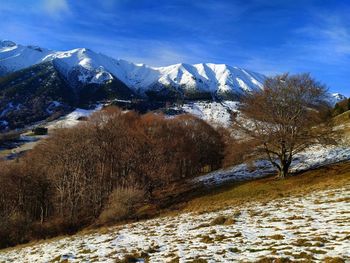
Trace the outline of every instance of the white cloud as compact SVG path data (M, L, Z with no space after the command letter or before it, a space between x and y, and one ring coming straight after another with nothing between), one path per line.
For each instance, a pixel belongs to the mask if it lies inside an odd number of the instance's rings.
M319 61L326 63L331 63L336 64L349 59L350 53L350 33L348 20L343 18L342 16L323 15L318 17L318 23L302 28L296 31L296 36L301 38L305 41L300 45L304 52L312 55Z
M43 0L43 7L47 14L55 18L60 18L62 15L70 13L69 5L68 4L67 0Z

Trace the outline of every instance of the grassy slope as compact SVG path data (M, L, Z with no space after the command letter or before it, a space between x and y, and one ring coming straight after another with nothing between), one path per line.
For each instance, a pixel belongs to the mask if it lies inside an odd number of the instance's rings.
M273 177L271 177L245 182L234 183L214 189L198 189L187 196L181 196L182 202L178 205L176 197L173 201L174 205L172 205L167 210L171 214L176 214L180 212L196 211L200 212L207 211L211 211L229 206L239 206L252 201L258 201L265 202L282 197L293 196L301 196L315 191L340 187L350 182L350 162L345 162L327 166L288 177L283 180L277 180Z
M349 141L350 141L350 110L334 117L334 124L338 126L338 130L342 132L342 136Z
M184 196L180 199L173 199L174 203L180 200L182 203L170 206L170 208L162 211L160 215L171 215L175 216L183 212L195 212L195 214L223 209L230 207L239 211L248 203L257 201L263 204L271 200L275 200L282 197L295 196L301 196L318 191L332 188L336 189L350 183L350 161L328 166L289 177L283 180L277 180L272 177L240 183L235 183L214 189L198 190L190 195ZM86 229L71 238L74 240L82 237L86 239L85 234L95 234L99 235L108 234L112 234L113 229L119 229L118 225L116 228L102 227L98 229ZM5 253L13 250L35 245L50 243L61 240L65 236L61 236L47 240L43 240L34 242L7 249L0 251ZM350 197L345 197L350 203ZM176 208L176 211L169 211ZM260 261L263 262L273 262L271 261ZM331 262L339 262L337 261L328 261ZM186 198L187 201L183 202Z

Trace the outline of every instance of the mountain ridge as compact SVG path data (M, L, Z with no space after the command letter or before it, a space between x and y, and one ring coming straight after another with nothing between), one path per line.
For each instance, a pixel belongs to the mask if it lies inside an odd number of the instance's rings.
M63 75L67 77L73 71L79 70L81 74L77 77L80 83L88 83L103 84L109 81L114 77L125 83L128 87L141 94L149 90L158 90L160 86L165 87L170 86L177 89L195 89L200 92L208 92L222 94L229 92L239 96L246 92L262 88L262 84L266 77L261 74L244 69L223 64L205 63L196 64L192 65L183 63L171 65L164 67L153 67L142 64L135 64L122 59L115 59L86 48L81 48L65 51L53 51L35 46L28 46L18 45L11 41L1 41L0 50L0 74L5 75L43 62L52 61L57 65Z
M4 129L20 128L28 124L54 116L58 117L78 107L89 107L100 101L119 99L143 99L147 104L153 101L202 100L213 101L222 100L239 101L243 95L253 91L262 89L266 76L249 70L224 64L204 63L193 64L180 63L163 67L153 67L143 64L137 64L121 59L115 59L93 51L87 48L78 48L66 51L55 51L32 45L27 46L21 45L9 40L0 40L0 131ZM333 105L347 97L337 93L329 94L329 102Z

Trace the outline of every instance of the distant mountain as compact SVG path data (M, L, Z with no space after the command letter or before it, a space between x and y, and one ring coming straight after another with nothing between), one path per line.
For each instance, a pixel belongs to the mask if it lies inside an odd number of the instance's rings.
M17 44L11 41L0 41L0 130L5 127L16 128L53 116L58 116L78 106L88 106L100 100L142 98L149 100L160 100L164 101L182 99L204 99L221 98L237 100L245 93L254 90L261 89L266 76L246 70L222 64L214 64L210 63L193 65L185 64L178 64L165 67L152 67L142 64L136 64L119 59L114 59L85 48L74 49L69 51L54 51L36 46L26 46Z
M28 124L43 120L50 117L53 118L58 117L72 110L78 106L83 106L88 107L100 100L106 99L123 98L129 98L134 94L130 89L117 79L111 79L108 83L101 85L90 83L78 86L77 84L73 89L67 82L67 81L57 69L51 60L6 75L0 78L0 130L6 126L10 128L21 128Z
M339 93L334 93L330 94L330 96L329 101L331 105L335 105L337 103L347 99L347 97Z
M88 106L100 100L142 98L148 100L165 101L183 99L187 100L222 99L237 101L243 95L254 90L262 89L265 76L248 70L223 64L202 63L193 65L187 64L177 64L165 67L152 67L142 64L135 64L124 60L112 58L85 48L74 49L67 51L54 51L36 46L28 46L20 45L8 40L0 41L0 130L5 127L12 128L17 128L33 122L62 114L76 107ZM341 95L331 96L330 100L333 105Z
M107 83L113 79L118 79L135 92L141 95L147 95L148 92L167 93L166 91L171 91L183 96L189 96L200 93L214 95L230 96L237 98L246 92L261 88L265 78L263 75L243 69L222 64L214 64L210 63L193 65L185 64L178 64L165 67L152 67L142 64L136 64L123 60L111 58L84 48L61 52L53 51L35 46L26 46L18 45L11 41L0 41L0 75L4 75L38 64L45 62L52 61L56 68L68 81L73 86L78 86L84 84L103 84Z

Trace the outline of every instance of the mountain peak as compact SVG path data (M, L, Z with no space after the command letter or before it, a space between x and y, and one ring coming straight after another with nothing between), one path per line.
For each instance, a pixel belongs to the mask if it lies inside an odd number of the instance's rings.
M0 40L0 47L13 47L17 45L15 42L8 40Z
M53 61L59 71L68 79L72 79L72 72L74 72L74 85L79 83L84 84L92 83L95 84L104 84L114 79L118 79L131 89L143 93L149 90L160 90L172 87L182 93L192 92L218 94L231 94L236 99L245 93L261 89L266 78L264 75L235 66L231 66L227 64L203 63L194 64L180 63L163 67L151 67L144 64L137 64L121 59L115 59L83 47L65 51L54 51L32 45L26 46L18 45L14 42L9 40L0 40L0 75L6 74L48 61ZM347 98L341 94L335 93L330 95L329 101L333 105L339 101Z
M60 72L68 79L73 75L70 73L74 71L74 83L97 83L102 84L114 78L119 80L132 89L144 92L148 90L156 89L157 90L172 87L182 93L187 91L201 93L233 93L236 97L242 93L261 88L265 77L257 73L251 74L237 67L232 67L226 64L202 63L193 65L185 63L180 63L163 67L151 67L144 64L136 64L120 59L115 59L86 48L81 48L65 51L52 51L36 46L25 46L17 45L11 41L7 42L1 41L2 45L12 47L0 49L0 73L4 74L16 71L37 64L48 61L54 61Z

